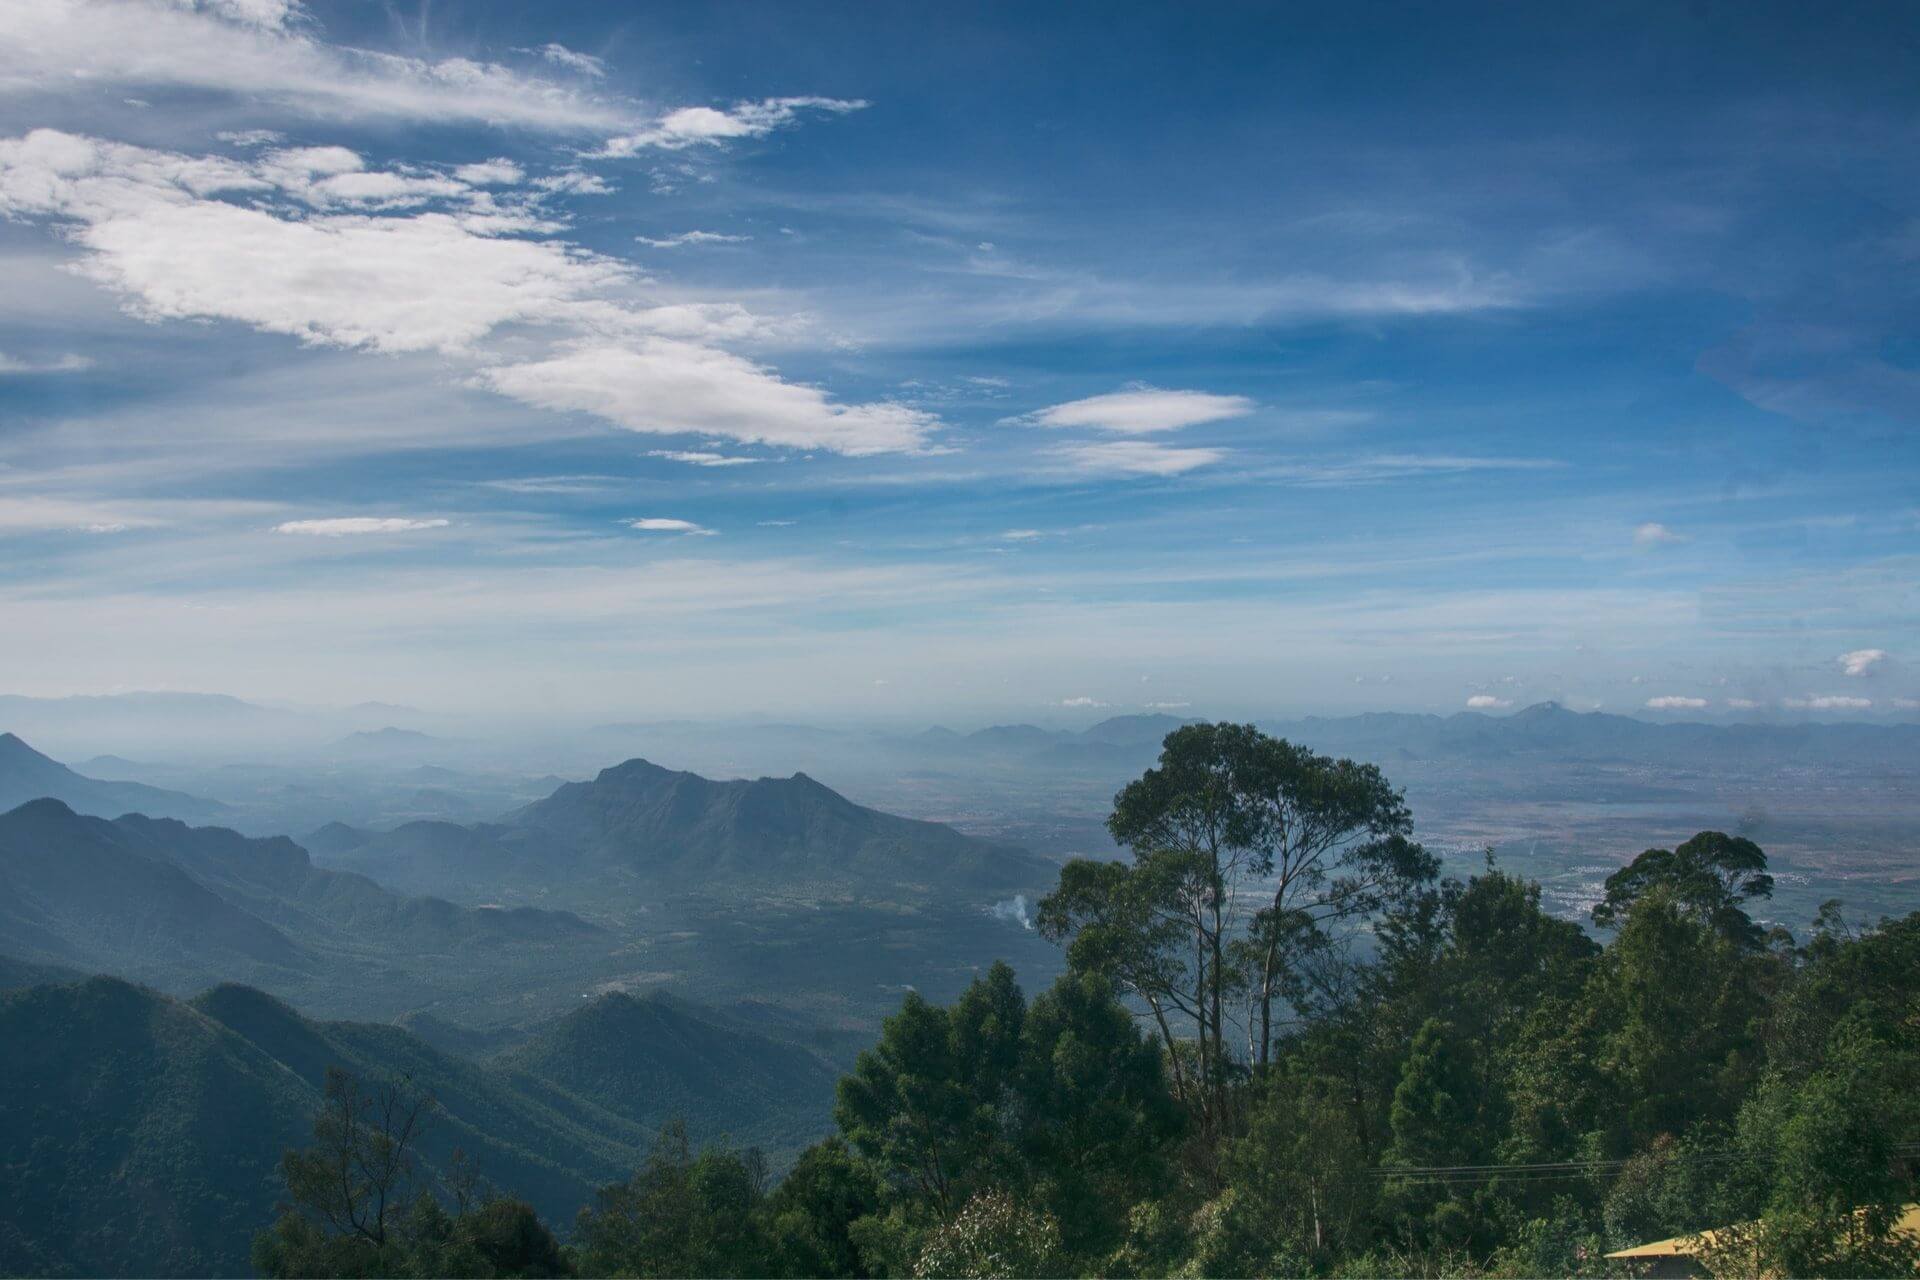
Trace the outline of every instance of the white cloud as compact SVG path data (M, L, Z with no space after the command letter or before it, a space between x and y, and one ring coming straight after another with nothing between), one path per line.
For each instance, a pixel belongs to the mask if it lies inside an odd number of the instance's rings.
M224 93L277 104L297 112L334 119L485 123L566 134L608 134L632 128L640 116L634 105L489 63L460 58L429 61L327 44L307 24L294 22L303 9L285 0L8 0L0 6L0 95L96 92L101 85Z
M1169 712L1189 709L1192 704L1187 701L1156 701L1141 704L1145 710L1160 712Z
M1169 476L1177 475L1218 462L1227 455L1221 449L1192 447L1177 448L1146 441L1112 441L1066 446L1051 451L1054 455L1065 459L1076 469L1090 472Z
M636 241L657 248L666 249L705 244L745 243L751 240L750 236L720 233L701 230L691 230L662 238L635 236Z
M714 468L759 464L762 459L749 456L727 455L710 451L691 451L649 450L646 455L691 465Z
M1650 549L1682 543L1687 540L1665 524L1657 522L1645 522L1635 528L1633 538L1635 546L1644 549Z
M1818 710L1869 710L1873 704L1870 699L1843 695L1814 695L1801 698L1787 698L1782 700L1784 706L1793 709Z
M576 51L556 42L549 42L535 51L547 61L577 73L596 78L605 77L605 65L602 59Z
M1649 710L1697 710L1706 708L1709 704L1707 699L1695 697L1670 695L1648 698L1644 705Z
M0 496L0 533L27 533L60 531L121 532L131 527L157 524L158 520L132 514L123 506L39 495L25 496Z
M485 161L459 166L454 171L454 175L460 182L473 186L509 186L521 184L525 179L525 173L521 166L511 160L497 157Z
M501 478L474 482L476 486L511 493L537 495L577 495L607 492L620 486L622 482L618 477L590 474Z
M1478 694L1469 697L1466 702L1467 708L1476 710L1501 709L1510 707L1512 703L1510 699L1504 699L1490 694Z
M854 456L917 449L936 423L930 414L893 403L838 405L817 389L780 380L774 373L739 356L710 347L667 338L642 338L624 345L582 344L545 360L493 367L480 374L485 386L548 410L589 412L633 431L664 434L696 432L748 442L795 448L823 448Z
M1019 542L1037 539L1042 536L1041 531L1036 529L1009 529L999 535L1002 540Z
M242 149L253 149L276 144L284 141L284 135L276 130L262 129L245 129L243 130L220 131L215 134L216 139Z
M1052 406L1030 415L1027 421L1046 427L1089 427L1121 434L1134 435L1174 430L1202 423L1244 416L1255 409L1252 401L1242 396L1179 390L1164 390L1144 386Z
M1866 677L1880 664L1887 660L1888 654L1885 650L1873 648L1852 651L1841 655L1837 660L1842 669L1844 675L1851 677Z
M616 190L600 176L576 169L534 178L532 186L552 194L583 195L607 195Z
M480 192L443 176L368 171L357 154L339 146L280 150L254 160L186 156L44 130L0 142L0 217L54 220L84 253L77 269L124 296L128 311L151 320L222 318L315 344L397 353L425 351L482 362L478 384L541 408L592 413L634 431L695 432L735 440L860 455L921 448L938 421L930 413L891 403L837 404L818 388L784 382L776 372L708 344L763 336L775 327L734 303L685 302L648 305L633 296L643 283L627 265L559 241L500 234L547 227L531 209L537 194ZM488 349L487 340L508 326L519 328L513 364ZM322 211L300 217L275 199L289 195ZM398 214L381 209L423 201L435 206Z
M572 253L562 244L477 235L450 212L432 211L397 218L339 214L298 219L210 197L281 189L311 190L317 174L351 176L360 158L342 148L313 148L272 154L256 164L184 156L42 130L17 139L0 139L0 216L54 218L68 224L68 237L89 253L80 266L86 275L129 297L128 308L149 319L227 318L310 342L391 352L463 349L502 324L554 319L628 273L617 264Z
M1739 710L1749 710L1758 709L1762 704L1756 700L1744 698L1728 698L1724 701L1729 708Z
M693 522L682 519L661 517L646 517L627 520L625 523L638 531L672 533L699 536L711 536L716 532Z
M288 521L275 526L275 533L329 537L371 535L410 532L448 527L449 521L441 518L425 519L394 517L341 517Z
M1920 699L1901 697L1897 697L1892 700L1895 707L1902 710L1920 710Z
M23 359L0 351L0 375L26 375L83 371L94 367L95 361L89 357L75 353L67 353L50 359L40 360Z
M1264 466L1255 475L1307 488L1335 488L1379 484L1403 479L1467 474L1482 471L1532 471L1557 469L1564 465L1556 460L1520 457L1453 455L1379 454L1325 461L1285 462Z
M1086 709L1107 707L1108 703L1086 696L1076 696L1062 699L1059 704L1062 708Z
M762 137L794 121L804 111L822 111L839 115L866 108L866 101L800 96L741 102L726 110L699 106L676 109L635 132L610 139L595 155L603 157L625 157L650 149L674 151L702 145L717 145L738 139Z

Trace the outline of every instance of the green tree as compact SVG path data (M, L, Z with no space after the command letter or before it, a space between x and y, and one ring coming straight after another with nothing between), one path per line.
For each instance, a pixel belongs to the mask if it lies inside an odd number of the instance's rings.
M1648 849L1606 880L1603 899L1593 909L1592 918L1601 928L1616 928L1646 895L1658 890L1688 918L1749 949L1757 949L1765 942L1765 931L1744 911L1744 904L1754 898L1770 897L1774 888L1764 852L1752 840L1704 830L1672 850Z
M1003 1109L1008 1101L1007 1087L1016 1068L1025 1009L1011 970L1002 963L971 985L951 1011L931 1005L914 991L907 994L899 1011L885 1021L879 1044L859 1055L853 1073L839 1082L835 1119L848 1142L878 1167L894 1189L921 1197L943 1220L997 1174L1005 1174L1011 1155L1005 1142Z
M1363 1246L1376 1198L1365 1155L1333 1081L1270 1075L1250 1113L1245 1134L1233 1143L1226 1163L1233 1211L1246 1221L1237 1234L1251 1242L1249 1251L1263 1258L1296 1258L1322 1266Z
M1168 1089L1158 1048L1141 1035L1131 1014L1117 1001L1111 984L1100 975L1068 973L1037 999L1026 1017L1020 1050L1015 1137L1025 1183L1058 1220L1068 1254L1089 1259L1117 1247L1132 1205L1165 1192L1173 1180L1171 1152L1183 1129L1183 1116Z
M1263 1067L1269 1063L1274 1003L1297 994L1294 958L1316 947L1329 929L1375 913L1393 899L1412 891L1437 875L1437 862L1407 838L1413 823L1404 799L1376 766L1319 755L1302 746L1254 733L1250 742L1237 741L1233 783L1244 791L1235 801L1246 813L1253 874L1272 882L1271 896L1250 921L1246 958L1257 1023L1251 1030L1254 1060Z
M871 1169L836 1136L808 1148L769 1197L770 1230L779 1274L795 1277L861 1277L868 1274L850 1233L852 1224L879 1212L882 1207L881 1186Z
M1656 886L1639 899L1604 955L1586 998L1600 1002L1605 1027L1594 1064L1616 1103L1609 1144L1616 1153L1637 1149L1661 1133L1678 1135L1701 1121L1728 1122L1759 1067L1758 1019L1765 1006L1769 959L1751 954L1744 942L1705 922L1664 888Z
M1468 1046L1448 1023L1432 1018L1416 1033L1393 1098L1390 1114L1392 1142L1383 1161L1387 1168L1414 1171L1390 1182L1387 1190L1407 1238L1415 1244L1464 1245L1479 1224L1463 1193L1446 1175L1424 1172L1483 1163L1487 1147L1482 1090Z
M954 1219L935 1230L927 1239L912 1272L917 1277L992 1280L1048 1277L1062 1274L1059 1226L1047 1213L1023 1204L1005 1191L992 1190L980 1193L966 1203Z
M581 1210L575 1232L580 1269L587 1274L634 1276L740 1276L766 1273L769 1251L759 1211L764 1191L764 1163L756 1152L711 1146L694 1155L683 1123L675 1119L664 1126L642 1167L628 1180L600 1189L594 1205Z
M314 1142L309 1148L284 1153L281 1170L290 1198L275 1226L255 1239L254 1263L264 1274L378 1275L399 1270L397 1228L407 1209L418 1166L418 1142L435 1104L402 1076L367 1085L342 1067L329 1067L325 1077L322 1105L314 1120Z

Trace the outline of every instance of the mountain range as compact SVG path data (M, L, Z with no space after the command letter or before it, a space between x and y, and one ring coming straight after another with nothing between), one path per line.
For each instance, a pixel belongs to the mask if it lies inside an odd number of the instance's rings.
M903 818L858 805L806 775L718 781L634 759L605 770L591 781L562 785L549 796L485 825L415 822L385 833L357 833L335 825L315 832L310 843L330 866L356 870L409 890L474 895L505 885L549 885L618 880L639 893L732 890L778 892L813 886L905 889L989 896L1042 886L1052 877L1052 866L1022 850L967 836L941 824Z
M3 1274L245 1275L251 1235L270 1221L281 1191L276 1164L285 1148L306 1144L328 1067L340 1066L371 1083L403 1075L436 1102L420 1148L429 1177L444 1169L457 1147L492 1184L530 1200L548 1220L564 1223L602 1186L634 1169L661 1123L679 1114L697 1143L729 1133L744 1143L763 1143L781 1160L825 1130L832 1099L832 1070L806 1049L740 1027L722 1015L682 1001L609 995L534 1033L514 1052L489 1062L447 1053L397 1025L313 1020L257 989L224 983L187 1002L121 980L99 977L0 991L0 1259Z
M0 950L24 960L118 973L179 991L240 976L275 986L321 981L349 969L412 960L423 968L464 953L571 944L598 948L600 931L572 914L530 909L473 909L438 899L399 895L363 876L315 867L306 851L287 838L251 839L226 830L131 814L110 820L79 814L58 799L37 799L0 815Z
M220 803L179 792L128 781L105 781L83 775L35 750L14 733L0 733L0 811L9 810L36 798L55 798L79 812L107 817L136 812L193 821L216 820L225 809Z
M1522 757L1551 761L1720 764L1744 766L1805 763L1874 764L1920 762L1920 723L1890 723L1653 721L1599 711L1577 712L1554 702L1542 702L1502 716L1469 710L1449 715L1385 713L1259 721L1261 730L1308 746L1323 754L1350 755L1384 764L1409 759L1472 762ZM1166 715L1130 715L1110 718L1079 731L1046 729L1028 724L999 725L965 734L940 727L891 741L912 756L949 761L995 757L1064 768L1150 760L1167 732L1193 721Z

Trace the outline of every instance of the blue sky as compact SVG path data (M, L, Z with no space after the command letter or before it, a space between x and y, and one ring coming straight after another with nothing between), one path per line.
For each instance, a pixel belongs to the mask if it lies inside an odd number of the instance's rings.
M8 691L52 695L166 687L315 702L399 701L441 709L970 720L1088 716L1151 708L1225 714L1515 707L1544 698L1653 716L1913 716L1920 551L1920 179L1920 22L1910 8L1325 6L372 4L285 0L10 0L0 11L0 662Z

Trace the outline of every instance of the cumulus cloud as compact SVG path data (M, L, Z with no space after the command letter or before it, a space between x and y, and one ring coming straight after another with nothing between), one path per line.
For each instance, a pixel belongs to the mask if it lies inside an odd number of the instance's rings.
M633 529L644 532L656 532L700 536L713 536L715 531L691 521L676 518L658 517L644 517L627 520L626 524Z
M1645 522L1635 528L1633 538L1635 546L1644 549L1654 549L1679 544L1687 540L1666 525L1658 522Z
M773 327L741 306L724 303L646 303L635 296L644 284L630 266L561 241L518 234L549 229L535 192L480 190L448 175L369 170L357 153L341 147L282 148L251 159L184 155L42 130L0 142L0 218L53 221L83 253L77 270L124 297L126 309L146 320L225 319L313 344L395 353L432 352L479 364L477 384L544 409L591 413L630 430L707 436L860 455L920 448L938 421L928 413L889 402L848 405L711 344L766 335ZM488 341L508 326L519 330L510 363ZM288 198L316 210L302 215L285 207Z
M1667 695L1648 698L1644 705L1649 710L1697 710L1706 708L1709 704L1707 699L1695 697L1674 695Z
M0 95L97 92L101 85L223 93L274 103L298 113L347 121L388 120L505 125L551 133L605 135L631 130L643 118L636 105L490 63L463 58L429 61L328 44L299 19L304 9L292 0L8 0L0 6Z
M1469 697L1466 702L1467 708L1477 710L1509 708L1512 704L1511 700L1488 694L1478 694Z
M1870 699L1844 695L1813 695L1807 697L1783 699L1783 705L1792 709L1817 710L1869 710L1873 704Z
M1165 390L1144 386L1055 405L1030 415L1026 420L1043 427L1083 427L1130 435L1169 431L1203 423L1244 416L1252 412L1255 404L1246 397L1185 390Z
M341 517L288 521L275 526L275 532L286 534L331 537L400 533L448 527L449 521L442 518L423 519L396 517Z
M868 102L815 96L796 96L741 102L726 110L702 106L680 108L660 117L639 130L609 139L595 155L610 158L628 157L645 150L675 151L764 136L797 120L804 111L844 114L864 109Z
M1062 708L1079 709L1089 709L1107 707L1107 703L1088 696L1075 696L1062 699L1059 704Z
M744 243L751 240L750 236L712 232L696 229L661 238L636 235L635 240L655 248L669 249L704 244Z
M1858 678L1867 676L1888 658L1887 651L1875 648L1869 648L1852 651L1841 655L1837 660L1845 676Z
M495 157L486 161L459 166L454 171L454 175L460 182L476 187L516 185L525 181L525 172L520 165L509 159Z
M1174 476L1218 462L1226 456L1225 450L1200 447L1172 447L1148 441L1112 441L1065 446L1053 451L1054 456L1063 458L1076 469L1090 472L1166 476Z

